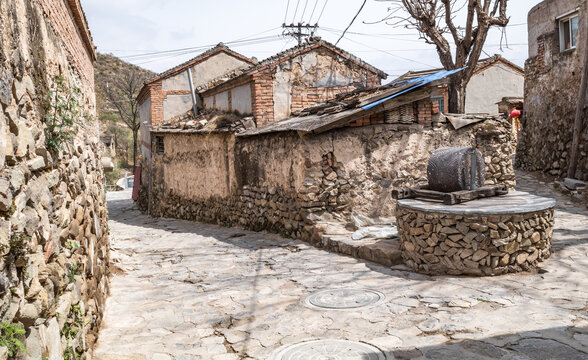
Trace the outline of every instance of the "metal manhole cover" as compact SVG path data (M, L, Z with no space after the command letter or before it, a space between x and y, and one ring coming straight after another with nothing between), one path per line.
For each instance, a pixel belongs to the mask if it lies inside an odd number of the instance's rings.
M343 288L341 289L335 289L319 291L309 295L303 299L303 303L310 308L324 310L354 310L379 304L385 300L385 295L375 290L365 289L357 289Z
M323 360L387 360L386 355L379 349L374 346L364 343L345 340L326 339L324 340L312 340L286 346L278 349L270 358L270 360L300 360L304 359Z

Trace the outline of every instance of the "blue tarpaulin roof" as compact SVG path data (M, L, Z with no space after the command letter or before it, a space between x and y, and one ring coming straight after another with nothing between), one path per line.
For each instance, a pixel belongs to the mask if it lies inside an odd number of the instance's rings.
M464 69L466 67L458 69L452 70L444 70L428 75L412 79L404 80L399 81L398 83L415 84L415 85L397 93L395 93L387 97L366 105L362 107L365 111L384 102L403 94L413 90L417 88L432 82L449 76L458 72Z

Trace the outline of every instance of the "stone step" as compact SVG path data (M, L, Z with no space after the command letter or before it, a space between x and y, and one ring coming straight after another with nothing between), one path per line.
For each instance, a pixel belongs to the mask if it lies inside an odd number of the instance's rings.
M321 244L315 244L330 251L347 255L360 259L369 261L386 266L392 266L404 263L401 257L400 242L400 238L394 238L386 239L352 240L351 232L347 235L332 235L326 234L321 236Z

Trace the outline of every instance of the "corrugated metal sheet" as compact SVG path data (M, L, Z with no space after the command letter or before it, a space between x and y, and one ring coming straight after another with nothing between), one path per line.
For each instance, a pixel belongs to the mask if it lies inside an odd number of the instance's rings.
M371 108L391 99L396 97L432 82L449 76L458 72L464 69L466 67L458 69L448 71L444 70L428 75L412 79L404 80L401 81L409 84L413 84L415 85L404 90L379 100L372 103L366 105L362 107L364 110L368 110Z

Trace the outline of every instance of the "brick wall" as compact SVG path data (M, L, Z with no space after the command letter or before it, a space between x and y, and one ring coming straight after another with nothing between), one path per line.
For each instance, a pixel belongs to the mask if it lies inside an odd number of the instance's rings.
M88 44L89 30L85 28L81 29L77 22L82 21L83 15L77 1L55 0L39 0L43 10L57 33L64 42L70 63L75 67L90 87L94 88L94 71L93 62L95 55L93 48L90 51L89 47L94 45ZM71 10L73 5L75 11Z
M308 107L335 97L338 94L350 91L355 89L355 86L322 87L309 87L293 86L291 95L292 95L291 111L301 110L302 109Z
M267 70L253 75L253 80L251 84L252 88L252 104L253 114L257 122L257 126L261 126L273 122L274 115L273 113L274 109L273 94L273 78L269 69Z
M158 81L150 85L149 91L151 100L151 124L154 125L161 123L163 120L163 102L166 96L162 90L162 82Z

